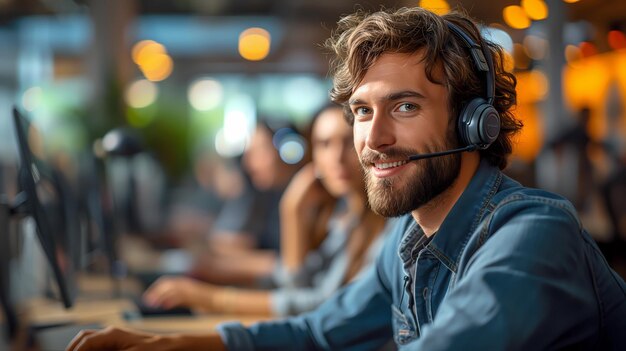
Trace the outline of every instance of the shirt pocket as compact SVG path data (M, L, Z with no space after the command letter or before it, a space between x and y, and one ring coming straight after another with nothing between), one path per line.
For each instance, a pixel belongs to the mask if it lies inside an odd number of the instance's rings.
M412 341L416 338L416 333L415 329L412 325L407 317L395 305L391 305L392 315L392 321L394 341L399 345L403 345Z

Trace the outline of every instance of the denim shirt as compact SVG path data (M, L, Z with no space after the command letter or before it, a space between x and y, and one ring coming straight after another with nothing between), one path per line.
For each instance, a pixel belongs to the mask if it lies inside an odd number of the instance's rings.
M377 350L393 338L399 350L542 350L563 349L626 350L626 284L609 266L590 236L583 229L571 204L560 197L544 191L525 188L483 161L471 181L430 242L420 249L413 249L423 232L409 214L401 218L389 236L376 265L360 279L341 290L315 311L288 319L258 323L247 328L235 323L221 325L218 329L229 351L249 350Z

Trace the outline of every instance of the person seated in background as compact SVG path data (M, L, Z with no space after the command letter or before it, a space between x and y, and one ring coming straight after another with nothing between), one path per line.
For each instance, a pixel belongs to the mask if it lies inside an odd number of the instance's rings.
M283 251L290 261L275 279L277 289L265 291L216 286L186 277L162 277L144 293L144 301L150 305L167 308L182 306L213 312L278 316L296 314L313 309L327 298L342 285L355 278L359 272L373 261L382 246L385 220L371 211L366 205L366 194L357 158L352 145L352 130L343 119L343 112L340 106L334 105L325 108L313 119L311 132L313 162L307 165L294 177L281 201ZM325 207L333 211L323 220L327 234L317 248L313 248L318 238L313 237Z
M180 247L184 248L204 246L207 240L207 233L210 233L223 207L230 202L234 201L243 194L248 182L241 169L239 159L222 157L210 146L203 145L194 153L190 173L182 177L180 182L174 186L168 195L167 210L163 236L172 247Z
M280 147L290 140L298 140L306 151L306 141L290 123L282 123L261 119L242 158L242 168L247 177L244 190L238 197L224 204L208 237L209 251L200 256L189 273L193 277L209 282L221 284L256 285L261 278L270 274L275 269L280 251L280 228L279 203L284 190L293 176L307 160L306 154L292 160L280 155Z

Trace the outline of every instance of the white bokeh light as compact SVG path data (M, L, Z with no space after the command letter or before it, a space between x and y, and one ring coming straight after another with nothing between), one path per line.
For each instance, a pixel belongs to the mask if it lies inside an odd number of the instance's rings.
M141 79L136 81L129 85L125 92L125 99L128 105L134 108L142 108L150 105L155 102L158 95L158 88L156 84L150 81L145 79Z
M193 108L199 111L207 111L215 108L220 105L223 99L223 89L222 85L219 81L212 79L200 79L191 84L188 90L188 100Z
M503 47L509 54L513 54L513 41L508 33L500 29L492 27L483 27L481 30L481 35L487 40L497 44Z
M216 150L222 157L230 157L237 156L243 153L248 142L256 125L256 107L252 97L245 95L238 95L227 101L225 108L224 121L224 127L216 134L215 143Z
M35 110L41 104L43 96L43 92L42 88L38 86L35 86L28 89L23 93L22 100L22 104L25 110L30 112Z

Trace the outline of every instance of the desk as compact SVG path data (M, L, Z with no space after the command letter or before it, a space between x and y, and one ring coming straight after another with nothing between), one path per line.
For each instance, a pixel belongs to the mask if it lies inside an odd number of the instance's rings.
M200 314L192 316L178 316L154 317L132 320L125 320L122 315L123 311L137 311L135 306L130 300L120 299L77 301L71 309L66 309L57 301L42 299L36 299L29 302L27 308L28 321L32 325L79 324L88 324L93 323L138 329L147 331L160 332L182 332L186 331L197 332L213 330L217 325L223 322L236 320L247 326L257 321L271 319L266 316L252 316L209 314Z
M107 277L82 276L79 282L83 294L76 299L72 308L66 310L60 301L41 298L31 299L23 305L24 319L29 326L56 326L69 325L71 326L45 329L34 337L39 341L42 350L50 350L64 347L78 331L77 327L89 325L114 326L162 334L169 333L199 333L213 331L218 324L228 321L236 320L245 325L270 318L265 316L250 316L207 314L199 314L192 316L175 316L153 317L128 320L123 317L124 311L137 312L135 304L128 298L111 298L111 280ZM138 296L138 294L129 294L137 287L131 282L121 282L123 294ZM55 345L52 349L49 345Z
M69 309L65 309L59 301L40 298L30 300L26 303L24 309L27 316L28 323L35 326L65 324L76 324L97 323L102 324L119 323L122 319L122 312L125 310L135 310L134 304L128 299L80 300L75 301L74 306Z

